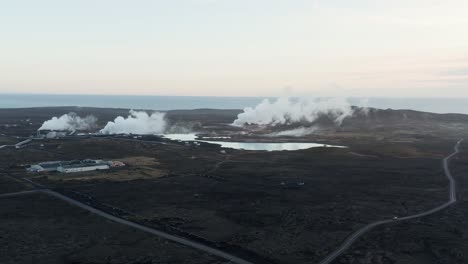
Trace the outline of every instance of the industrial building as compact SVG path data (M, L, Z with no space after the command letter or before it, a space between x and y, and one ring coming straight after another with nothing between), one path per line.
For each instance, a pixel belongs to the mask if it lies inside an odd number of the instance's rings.
M49 139L56 139L65 137L68 135L72 135L76 132L74 131L71 132L67 131L63 131L45 130L39 130L38 129L36 138Z
M70 173L91 171L102 170L106 170L112 167L122 167L126 165L122 162L118 161L111 161L95 160L87 159L85 160L61 161L56 161L44 162L32 165L27 169L30 172L53 172Z
M85 172L85 171L106 170L110 168L110 166L106 163L93 163L95 164L87 163L81 163L79 164L73 164L63 165L57 168L57 171L64 173Z
M60 165L61 167L61 161L50 161L48 162L44 162L33 165L29 165L31 166L27 169L29 172L48 172L57 171L57 169Z

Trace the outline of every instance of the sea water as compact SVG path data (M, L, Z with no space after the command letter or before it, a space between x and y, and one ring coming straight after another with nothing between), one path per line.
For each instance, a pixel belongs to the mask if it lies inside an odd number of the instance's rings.
M53 106L72 106L91 107L114 108L139 109L158 110L191 109L209 108L214 109L242 109L246 107L253 107L258 104L267 97L221 97L199 96L132 96L110 95L69 95L29 94L0 94L0 108L50 107ZM461 113L468 114L468 98L379 98L375 97L364 100L361 98L349 98L350 103L354 105L363 106L363 102L366 102L365 106L385 109L389 108L394 109L410 109L429 112L440 113Z

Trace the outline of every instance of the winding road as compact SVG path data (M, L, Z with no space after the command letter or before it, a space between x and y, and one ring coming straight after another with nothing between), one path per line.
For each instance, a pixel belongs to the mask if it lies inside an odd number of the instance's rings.
M253 263L212 247L181 237L173 235L120 218L85 204L47 188L44 186L23 178L23 179L34 185L37 189L13 193L2 194L0 197L9 197L30 194L40 192L59 199L88 211L94 214L112 221L118 223L155 235L180 244L199 250L224 259L237 264L253 264ZM452 158L459 153L459 146L463 140L459 140L454 148L454 152L443 159L442 163L445 175L449 181L449 198L447 202L430 210L416 214L394 219L389 219L377 221L369 224L358 230L347 238L339 248L334 251L318 264L329 264L346 251L355 241L375 227L386 224L418 218L433 214L446 208L457 201L456 194L456 183L449 169L449 163ZM6 146L0 146L1 149Z
M32 194L32 193L36 193L39 191L37 190L31 190L27 191L23 191L17 192L12 193L0 194L0 198L5 197L12 197L16 196Z
M26 144L32 141L32 139L28 139L24 140L13 145L2 145L1 144L0 149L8 147L21 147L21 146Z
M112 215L100 210L87 205L56 192L49 189L41 189L40 192L44 193L51 196L55 197L76 206L86 210L92 213L105 218L114 222L118 223L143 231L166 239L183 245L203 251L212 255L217 256L237 264L253 264L253 263L217 249L180 237L169 234L158 230L135 223Z
M445 175L449 181L449 198L447 202L430 210L426 211L420 213L399 218L395 219L388 219L374 222L367 225L357 231L348 237L338 249L337 249L320 262L319 264L329 264L342 254L358 239L363 235L375 227L389 223L399 222L422 217L433 214L442 210L446 208L451 205L457 201L456 194L456 183L450 171L449 167L449 163L452 158L459 153L459 146L463 140L459 140L456 144L454 148L454 152L448 156L443 159L442 163Z
M30 194L38 192L57 198L75 206L79 207L101 217L105 218L114 222L128 226L166 239L213 255L224 259L236 264L253 264L253 263L220 250L185 238L173 235L145 226L115 216L90 206L52 190L43 185L34 182L28 179L24 178L22 179L34 185L35 190L4 194L0 196L0 197L7 197Z

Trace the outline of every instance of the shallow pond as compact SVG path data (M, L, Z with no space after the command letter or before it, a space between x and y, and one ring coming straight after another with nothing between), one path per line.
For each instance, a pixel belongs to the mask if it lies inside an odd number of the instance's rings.
M271 151L290 151L306 149L317 147L337 147L342 148L342 146L325 145L323 144L298 142L294 143L290 142L261 143L257 142L239 142L219 141L197 140L196 134L167 134L163 136L171 140L186 141L195 141L208 143L215 144L219 145L224 148L229 148L243 150Z

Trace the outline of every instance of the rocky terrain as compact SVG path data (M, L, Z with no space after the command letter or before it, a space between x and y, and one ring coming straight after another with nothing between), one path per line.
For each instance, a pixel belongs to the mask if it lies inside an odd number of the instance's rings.
M305 150L272 152L222 149L217 145L175 142L157 136L133 137L68 137L60 139L34 140L23 148L17 149L11 147L0 149L0 184L3 194L33 188L20 180L26 178L117 216L221 249L256 263L317 263L338 246L350 233L372 221L417 213L437 206L447 200L447 180L443 175L441 159L450 153L456 141L467 136L468 118L463 115L440 115L402 110L371 110L366 114L360 114L345 120L341 126L335 126L325 121L312 124L321 126L321 132L299 137L282 136L273 138L263 136L282 127L256 128L241 128L229 126L239 112L235 110L169 111L166 117L171 124L179 124L209 135L231 135L235 140L252 141L323 142L343 145L348 148L314 148ZM0 250L13 263L72 263L216 263L221 260L193 250L96 218L59 201L34 194L30 196L1 198L4 225L0 239L14 242L1 244ZM367 234L335 263L466 263L468 256L463 250L466 243L465 184L463 174L468 168L468 149L464 147L459 157L453 161L454 174L459 182L459 202L447 210L426 218L380 227ZM67 108L0 110L0 142L17 142L17 136L32 135L42 122L53 116L73 111L80 115L94 114L101 125L129 111L123 109ZM83 159L87 158L124 160L129 166L121 169L73 174L26 174L23 165L41 161ZM81 227L77 222L88 223Z

